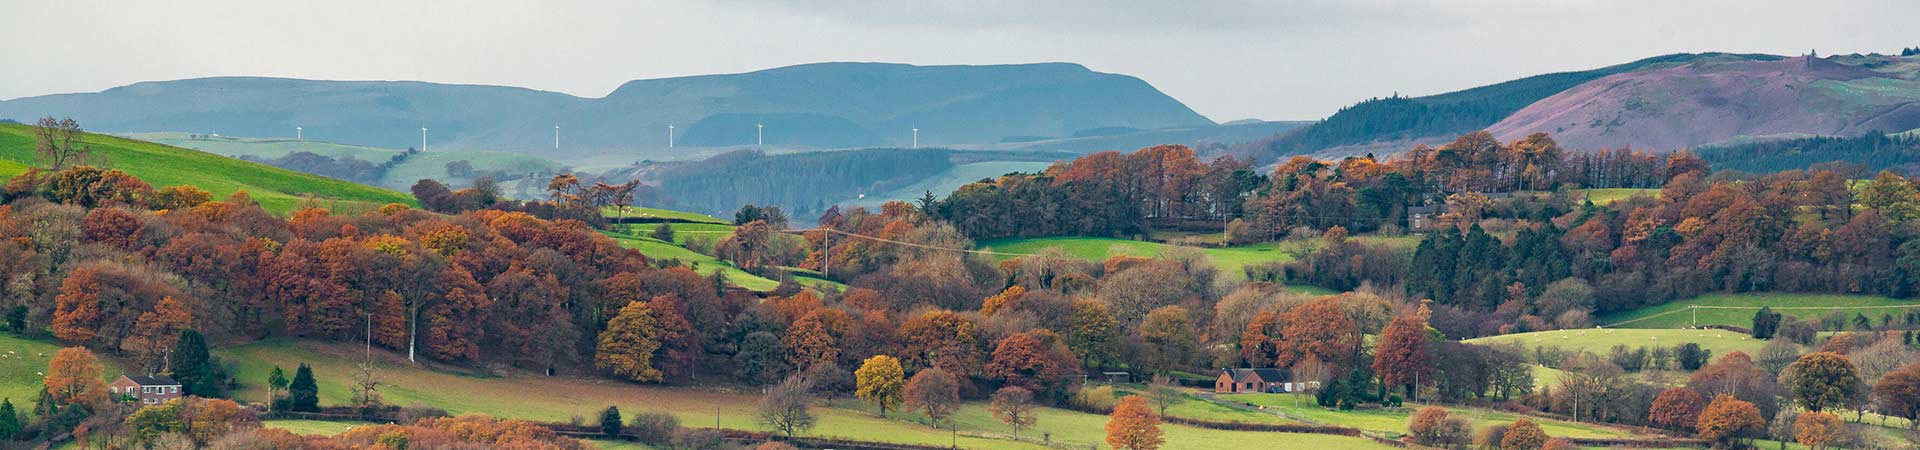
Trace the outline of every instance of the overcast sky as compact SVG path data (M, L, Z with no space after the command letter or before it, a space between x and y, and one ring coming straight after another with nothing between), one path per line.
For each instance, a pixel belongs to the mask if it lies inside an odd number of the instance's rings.
M0 0L0 37L8 44L0 71L0 98L94 91L138 81L231 75L277 76L322 79L380 79L512 85L598 98L630 79L746 71L820 61L876 61L921 64L980 64L1061 61L1081 63L1094 70L1137 75L1211 119L1317 119L1367 96L1440 93L1544 72L1586 69L1674 52L1722 51L1784 54L1896 52L1903 46L1920 46L1920 1L1639 0L1281 1L1209 0L970 0L966 1L862 0L559 1L436 2L393 0L264 1L260 0L60 1Z

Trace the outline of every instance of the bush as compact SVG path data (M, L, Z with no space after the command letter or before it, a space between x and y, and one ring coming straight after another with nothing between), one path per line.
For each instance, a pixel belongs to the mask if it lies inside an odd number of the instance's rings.
M665 446L673 443L674 438L680 433L680 423L677 417L668 413L653 411L643 411L636 414L628 424L629 432L642 442L654 446Z
M721 450L727 448L723 434L717 430L703 429L696 429L692 430L684 430L674 435L672 448L680 450Z
M1072 405L1083 410L1107 412L1112 410L1117 402L1114 389L1109 386L1103 386L1087 387L1083 386L1080 390L1075 393L1071 400Z

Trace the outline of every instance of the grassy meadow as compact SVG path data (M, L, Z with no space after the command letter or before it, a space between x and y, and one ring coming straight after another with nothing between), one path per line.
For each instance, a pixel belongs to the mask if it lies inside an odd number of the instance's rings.
M1557 347L1571 351L1584 351L1605 355L1616 345L1623 345L1629 348L1665 346L1671 347L1691 342L1711 351L1716 356L1732 351L1739 351L1754 354L1765 345L1765 341L1755 339L1743 333L1723 330L1643 329L1568 329L1512 334L1471 339L1463 342L1486 345L1517 343L1529 349L1540 347Z
M1864 314L1877 324L1884 313L1899 317L1907 311L1903 306L1920 307L1920 302L1877 296L1855 295L1778 293L1744 293L1740 294L1711 294L1599 317L1595 322L1629 328L1666 329L1689 327L1695 324L1694 317L1697 312L1699 325L1725 325L1745 328L1751 326L1756 309L1723 309L1703 308L1689 312L1691 306L1728 306L1748 308L1773 307L1779 314L1810 320L1836 311L1846 314L1850 320L1856 314ZM1780 309L1805 307L1840 308L1847 309Z
M391 352L376 351L377 366L386 385L380 390L389 404L434 406L455 413L481 413L499 417L562 422L574 417L591 418L595 412L611 404L630 414L649 410L673 413L687 426L720 426L725 428L761 430L754 416L758 395L711 388L675 388L633 384L572 374L552 378L531 373L478 374L439 370L410 364ZM323 405L348 401L352 374L356 372L361 349L353 345L281 340L271 340L216 350L216 354L236 365L236 378L244 385L233 394L235 398L258 401L266 395L260 385L275 364L289 371L304 361L314 367ZM1045 449L1036 442L1041 433L1050 433L1056 443L1092 444L1103 441L1106 416L1042 407L1038 426L1024 434L1022 442L1011 441L1011 430L992 417L983 402L966 404L956 416L957 441L962 448L1019 449ZM914 416L896 413L884 419L852 399L842 398L815 410L821 420L809 435L861 440L945 446L955 435L917 422ZM1167 449L1263 448L1278 449L1383 449L1388 447L1358 438L1323 435L1226 431L1165 424ZM332 426L297 422L270 424L319 434L335 430Z
M1220 400L1257 405L1263 409L1312 423L1343 426L1397 436L1405 433L1412 414L1419 407L1411 404L1404 408L1347 411L1330 410L1316 405L1311 394L1257 394L1220 394ZM1557 437L1602 438L1631 436L1628 432L1598 425L1532 417L1548 435ZM1448 412L1470 418L1477 428L1492 424L1510 423L1523 416L1490 410L1449 407Z
M143 180L157 188L176 185L191 185L207 190L218 200L243 189L266 209L277 214L284 214L298 206L308 195L324 201L330 200L373 207L388 203L416 204L409 194L252 163L199 151L98 134L86 134L82 142L92 147L94 155L105 160L105 166L122 170ZM0 178L11 177L37 164L36 141L30 125L0 124L0 162Z

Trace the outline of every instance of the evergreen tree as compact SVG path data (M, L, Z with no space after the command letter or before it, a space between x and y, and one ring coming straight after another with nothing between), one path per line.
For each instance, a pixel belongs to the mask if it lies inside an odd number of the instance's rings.
M292 411L307 412L314 412L319 410L318 388L311 367L303 362L298 368L295 375L288 388L288 409Z
M623 428L623 421L621 413L616 406L610 406L601 412L600 425L602 433L609 438L617 438L621 435Z
M1783 317L1781 314L1773 312L1769 307L1764 306L1754 315L1751 333L1754 338L1763 340L1770 339L1774 336Z
M22 427L20 419L14 406L9 399L0 399L0 441L5 441L12 440L15 435L18 434Z
M186 329L181 332L172 349L168 362L168 369L174 379L181 384L187 394L203 397L219 397L223 395L212 359L202 335L192 329Z

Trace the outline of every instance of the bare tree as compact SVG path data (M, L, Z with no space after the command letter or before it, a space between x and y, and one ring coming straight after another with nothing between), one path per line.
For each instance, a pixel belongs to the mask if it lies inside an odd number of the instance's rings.
M992 395L991 408L995 417L1007 424L1013 429L1014 440L1019 440L1020 431L1032 427L1037 421L1036 406L1033 402L1033 396L1031 392L1023 388L1012 386L1001 388Z
M46 117L39 120L34 127L34 132L38 139L36 150L37 156L53 170L59 170L71 165L84 164L92 149L81 141L82 131L77 121L71 118L57 120L52 117Z
M795 375L787 378L769 389L760 406L759 417L760 423L787 436L788 440L792 440L796 433L810 429L817 423L817 418L810 410L810 383L802 376Z
M1168 376L1164 375L1154 375L1148 388L1147 397L1161 415L1165 416L1168 408L1181 401L1181 395Z

